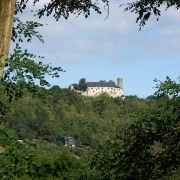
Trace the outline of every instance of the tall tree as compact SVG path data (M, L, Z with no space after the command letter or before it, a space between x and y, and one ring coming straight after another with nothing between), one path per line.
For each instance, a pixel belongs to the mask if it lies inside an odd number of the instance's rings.
M84 78L80 79L78 84L79 88L79 90L84 91L85 91L87 87L86 80L87 79Z
M5 60L7 57L9 51L10 43L11 39L12 31L14 16L15 4L15 0L1 0L0 3L0 41L1 39L0 44L0 77L2 76L4 67L5 65Z

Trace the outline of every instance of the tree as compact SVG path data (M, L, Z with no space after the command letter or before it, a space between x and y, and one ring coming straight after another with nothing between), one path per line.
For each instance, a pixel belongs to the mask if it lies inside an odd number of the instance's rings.
M99 148L94 154L91 160L90 164L93 169L97 170L98 174L97 179L101 179L104 180L109 179L116 180L120 179L125 180L132 179L136 180L143 179L149 179L153 180L160 179L164 179L169 176L175 171L180 168L180 151L179 153L180 144L180 83L173 82L168 76L165 82L160 82L157 86L158 90L155 94L157 98L156 106L148 109L140 115L132 117L129 126L121 130L115 139L110 140Z
M30 177L34 175L38 170L40 165L41 164L37 162L37 157L34 150L25 143L19 142L14 138L14 133L9 128L4 126L0 126L0 141L1 145L4 147L4 152L0 152L0 162L1 160L0 167L0 179L4 180L9 179L18 179L25 174L30 176L28 177Z
M102 95L101 93L99 97L98 95L98 97L94 99L93 104L94 110L98 112L98 113L100 116L105 109L109 103L113 102L112 98L106 93L102 93Z
M78 84L79 90L84 91L87 89L86 79L85 78L81 78L83 79L80 79Z
M0 46L0 62L2 67L0 67L0 77L2 76L4 67L5 65L5 61L7 57L9 50L11 37L13 24L14 17L15 5L15 1L13 0L3 0L1 1L0 2L0 36L1 41Z
M128 6L123 10L133 12L138 15L136 21L136 23L139 22L140 30L141 28L141 27L145 26L147 21L148 21L151 16L151 15L155 15L157 17L157 21L158 21L160 16L161 16L161 7L165 8L165 10L173 6L174 8L174 9L178 10L180 7L180 1L178 0L138 0L138 1L126 4ZM121 4L121 6L124 6L125 4Z

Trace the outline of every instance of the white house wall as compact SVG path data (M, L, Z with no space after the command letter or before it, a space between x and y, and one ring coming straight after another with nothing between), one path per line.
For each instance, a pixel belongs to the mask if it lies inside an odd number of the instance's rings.
M81 95L88 96L94 96L94 97L98 96L103 93L107 93L108 94L112 97L120 97L124 94L123 93L122 89L114 87L88 87L86 91L81 93Z

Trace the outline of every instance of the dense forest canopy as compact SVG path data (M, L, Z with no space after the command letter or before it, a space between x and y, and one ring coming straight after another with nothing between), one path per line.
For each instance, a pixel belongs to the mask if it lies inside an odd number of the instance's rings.
M23 49L17 44L13 54L8 57L10 42L18 40L21 42L23 36L30 42L33 36L43 42L42 36L35 30L43 24L26 20L25 24L16 16L19 12L23 13L28 4L28 0L22 0L18 1L10 0L0 0L0 37L1 41L0 48L0 78L1 82L0 87L0 160L0 179L66 179L71 180L96 179L100 180L111 179L115 180L120 179L177 179L180 162L179 140L180 135L179 120L179 96L180 88L179 84L167 77L166 82L160 82L157 86L158 90L154 95L142 100L136 96L132 96L126 97L124 101L120 98L112 98L105 93L96 98L81 97L75 92L55 86L49 89L42 88L49 85L45 78L46 73L54 77L59 77L59 72L63 71L61 67L55 68L49 65L44 65L41 61L37 64L34 60L36 56ZM75 1L74 0L62 1L52 0L37 11L36 15L40 18L45 15L53 15L57 21L60 17L68 18L71 13L78 15L82 14L88 18L91 9L100 14L103 7L109 8L108 0L94 1L89 0ZM125 5L125 10L137 13L137 22L140 22L140 28L145 25L153 13L158 19L161 14L160 7L164 7L167 9L172 6L179 10L180 1L166 1L156 0L150 1L140 0ZM75 138L76 142L76 148L64 147L61 141L63 136L71 136ZM85 89L85 79L81 79L78 86L81 90ZM39 87L35 83L35 79L39 79ZM34 6L40 0L33 0ZM101 6L97 2L102 2ZM17 141L19 139L24 141Z
M3 121L3 124L7 124L15 130L19 139L37 139L42 138L50 142L57 142L59 136L63 136L67 135L72 136L77 140L77 144L81 145L94 146L94 147L115 135L116 131L118 131L118 127L124 122L128 120L128 115L135 113L140 113L150 105L148 104L153 104L153 100L145 99L141 99L136 96L127 96L124 101L120 98L112 98L107 94L102 94L96 98L90 98L81 96L77 93L68 89L62 89L58 86L54 86L49 89L43 89L44 96L43 100L36 95L26 92L23 98L16 101L16 103L11 105L11 111L8 113ZM3 93L0 95L3 96Z
M180 135L179 126L179 94L180 88L179 84L167 77L166 81L157 83L157 90L155 94L144 99L139 98L136 96L128 96L123 100L120 98L112 98L107 94L102 94L98 97L94 98L84 97L75 92L68 89L62 89L58 86L54 86L49 89L42 89L45 95L43 99L35 94L27 92L22 98L11 104L11 111L6 114L2 122L10 127L14 130L15 136L6 126L1 126L0 130L1 136L1 143L5 149L0 148L0 157L2 161L1 167L0 178L6 174L7 179L15 175L20 178L42 178L46 179L63 177L69 179L103 179L101 180L110 179L114 180L121 179L147 179L178 179L179 173L179 139ZM70 136L76 139L76 148L64 147L61 140L63 136ZM15 168L12 169L11 174L6 171L12 167L4 160L8 158L8 162L13 163ZM24 140L24 144L17 142L17 138ZM21 163L26 164L25 169L21 168ZM21 152L27 157L32 157L27 159L22 156ZM17 147L17 151L13 151L12 147ZM4 101L9 101L5 97ZM7 153L1 153L5 151L6 149ZM6 170L5 165L9 167Z

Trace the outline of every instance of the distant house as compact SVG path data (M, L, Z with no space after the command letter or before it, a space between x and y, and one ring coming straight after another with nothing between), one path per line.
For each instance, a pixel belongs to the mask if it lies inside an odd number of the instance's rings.
M65 135L62 139L64 146L69 146L67 145L74 147L75 147L75 141L72 137L66 136Z

